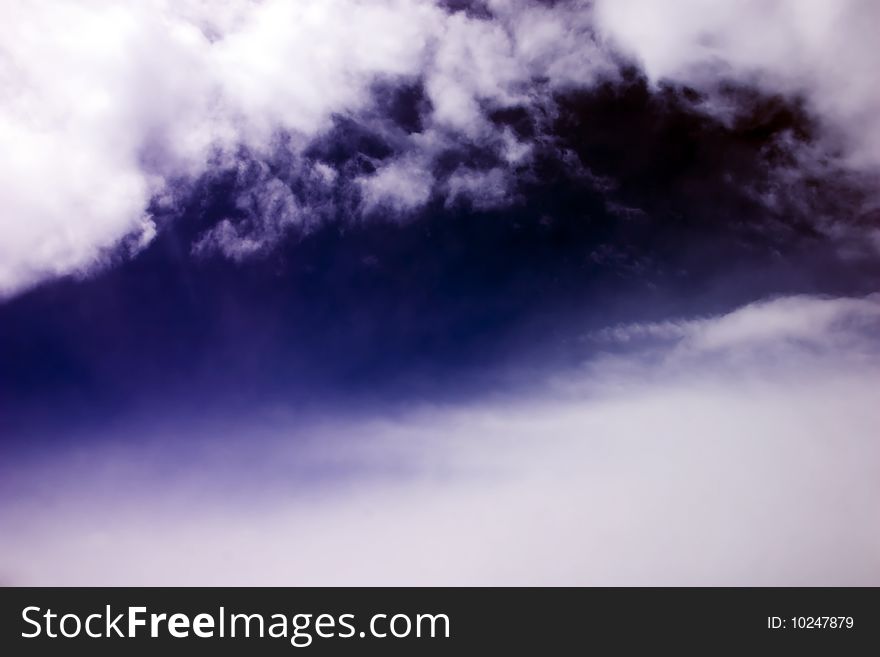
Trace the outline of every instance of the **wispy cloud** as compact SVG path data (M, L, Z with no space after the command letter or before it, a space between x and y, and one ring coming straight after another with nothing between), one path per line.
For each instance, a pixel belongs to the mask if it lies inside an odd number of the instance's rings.
M532 75L554 73L562 57L574 57L592 45L569 39L560 50L558 42L519 38L509 30L528 24L520 12L511 12L506 22L482 20L462 13L450 14L434 3L403 0L362 3L349 0L232 2L218 8L205 3L153 1L122 6L111 2L18 2L4 7L0 41L0 77L5 88L0 103L0 144L7 155L0 171L0 215L3 219L0 247L0 290L8 294L45 277L89 268L127 234L149 235L154 229L148 210L151 199L161 198L167 187L198 176L244 147L260 154L269 151L280 132L294 135L290 147L296 152L329 126L333 115L357 112L371 102L374 83L395 78L423 79L432 109L429 130L481 140L490 128L480 108L483 101L512 104L526 98ZM381 194L400 200L399 187L382 183L392 175L387 170L369 184L368 207ZM546 30L568 33L565 17L551 12L543 19ZM582 56L577 79L588 78L592 60Z
M483 210L514 202L516 182L530 177L536 147L569 164L578 158L552 141L559 95L619 80L628 56L636 57L654 81L666 78L692 85L711 98L697 107L715 118L724 115L711 91L721 77L808 98L810 109L838 136L846 163L856 167L875 166L880 149L873 62L873 9L863 3L733 3L721 12L700 2L666 3L661 9L638 2L536 2L497 0L481 3L446 3L412 0L321 0L208 3L159 0L131 3L42 1L6 5L0 30L0 147L6 155L0 169L0 294L9 295L52 276L88 271L123 246L143 248L157 231L157 213L166 216L199 178L255 161L265 168L260 181L242 192L249 219L242 224L220 216L195 245L196 254L220 253L238 260L262 252L289 231L303 230L323 216L405 215L439 199L448 205L463 201ZM359 147L351 134L340 137L357 156L313 155L346 117L381 138L383 154ZM824 148L798 163L813 174L835 149ZM512 108L524 114L523 130L516 131L496 114ZM786 185L759 192L766 203L779 203ZM395 97L397 88L415 89L414 95ZM823 164L820 175L839 173Z

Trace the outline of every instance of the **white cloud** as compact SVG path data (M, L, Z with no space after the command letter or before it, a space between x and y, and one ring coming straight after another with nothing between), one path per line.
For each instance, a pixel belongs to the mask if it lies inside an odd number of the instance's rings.
M5 155L0 171L0 294L7 295L47 277L90 268L125 235L141 230L149 200L172 178L193 177L205 172L211 152L243 144L258 151L267 148L274 133L283 128L307 138L328 125L331 114L361 106L375 75L415 74L438 10L429 4L405 0L369 4L344 0L313 2L231 2L219 14L215 6L197 2L175 3L160 1L121 4L104 0L63 2L41 1L4 5L0 25L0 145Z
M852 165L880 167L880 88L878 84L875 26L880 23L880 3L857 0L746 0L720 3L709 0L674 0L660 3L649 0L599 0L596 4L597 23L602 32L637 58L654 81L665 78L685 82L711 92L722 74L740 82L759 83L767 92L804 96L812 110L825 120L827 128L844 142Z
M189 469L179 469L179 439L168 454L167 438L140 440L137 445L82 448L51 463L17 463L3 475L11 491L0 508L4 532L0 539L0 578L15 584L271 584L338 584L871 585L880 583L880 486L877 482L880 358L875 330L877 299L827 300L797 298L752 306L722 317L679 322L685 339L722 333L723 340L691 342L690 353L668 346L664 359L645 361L639 352L594 363L585 373L562 376L562 384L511 398L312 424L282 414L269 421L251 418L187 437ZM819 318L809 333L816 342L791 349L791 326L778 323L781 310L803 319ZM722 349L728 356L721 362L693 357ZM744 357L760 347L763 358Z
M258 142L269 140L279 128L311 136L325 126L332 113L360 108L365 101L369 86L376 76L413 75L421 69L421 59L434 22L442 17L431 4L412 0L384 0L378 3L365 3L342 0L287 2L275 0L263 4L249 13L238 28L229 32L211 48L210 53L224 96Z
M364 203L368 212L388 204L397 213L404 213L423 207L430 200L434 178L423 162L413 159L400 158L379 169L375 174L357 179L363 193Z
M489 21L446 11L426 0L385 0L369 3L352 0L253 1L237 0L219 5L198 0L156 0L122 4L106 0L38 1L4 5L0 27L0 146L5 154L0 175L0 295L12 294L47 277L90 269L123 237L150 225L146 206L173 177L177 184L206 172L210 159L228 162L240 144L259 154L271 151L277 131L287 131L296 150L329 126L333 114L359 111L370 100L370 87L377 79L423 76L433 107L430 129L458 132L466 139L483 138L490 129L482 116L481 103L501 104L528 101L528 84L535 75L584 82L599 66L600 52L583 34L587 13L539 10L496 3L499 19ZM364 181L368 208L405 166L404 160L383 169L375 180ZM413 191L402 194L399 184L390 196L402 210L422 203L429 181L419 176Z
M852 163L878 163L880 128L872 30L878 9L868 4L785 1L730 3L721 7L698 0L598 2L599 30L594 24L592 3L575 1L544 5L516 0L492 0L492 20L446 11L428 0L300 0L234 0L220 4L197 0L120 3L109 0L38 0L4 4L0 28L0 205L0 295L13 294L48 277L90 270L126 235L143 244L152 232L147 210L151 198L166 194L169 180L180 186L217 163L230 164L240 145L259 158L276 148L279 130L289 135L289 148L299 151L329 126L335 113L359 114L371 102L373 82L397 78L423 81L432 109L422 137L410 136L398 162L386 163L375 180L361 180L369 208L407 163L418 160L425 175L438 145L455 142L499 153L511 168L526 165L531 152L485 120L485 107L518 104L547 107L554 92L616 76L616 60L607 39L638 55L653 78L667 77L707 84L705 68L723 65L739 78L755 76L770 90L806 93L812 107L846 138ZM412 193L389 195L400 209L419 206L430 181L416 172ZM469 176L445 186L454 193L469 192ZM485 172L491 186L510 172Z
M601 330L594 337L626 343L647 338L678 341L690 351L701 353L735 348L758 347L764 344L777 345L793 341L820 346L830 337L851 335L850 331L841 329L866 328L880 323L880 294L861 298L828 298L808 296L783 297L775 300L756 302L719 317L641 324L632 324Z

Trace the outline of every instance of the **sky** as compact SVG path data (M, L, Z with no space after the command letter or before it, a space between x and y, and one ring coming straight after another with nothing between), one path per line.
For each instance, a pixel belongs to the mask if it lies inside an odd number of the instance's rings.
M880 19L877 3L867 1L545 0L272 0L35 1L5 3L0 14L0 402L0 585L287 585L877 585L880 581L880 391L880 88L872 28Z

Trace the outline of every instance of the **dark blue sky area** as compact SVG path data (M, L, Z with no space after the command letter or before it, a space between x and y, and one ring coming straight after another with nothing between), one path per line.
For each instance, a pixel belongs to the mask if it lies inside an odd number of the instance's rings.
M451 204L438 200L405 221L379 216L358 221L332 216L307 233L291 233L263 255L237 263L214 254L192 255L197 237L220 220L250 221L234 202L244 183L240 176L212 174L187 192L178 210L159 217L160 233L146 250L85 279L53 281L0 305L0 420L7 445L82 423L101 422L133 409L200 414L275 400L294 405L372 404L390 400L461 397L534 383L527 374L571 366L585 357L583 332L619 322L721 311L764 296L788 292L862 293L880 281L873 261L839 258L838 249L811 226L810 212L845 215L860 204L860 191L833 179L805 179L778 194L782 200L771 211L757 199L794 155L780 144L782 135L802 144L812 139L812 122L797 105L732 87L726 92L748 100L749 111L727 126L695 109L701 97L690 89L664 88L653 94L639 74L631 71L625 83L558 98L559 114L551 121L552 140L535 140L537 155L508 208L480 211L465 201ZM331 131L305 154L352 177L394 155L394 144L352 118L339 118ZM424 94L413 85L383 91L383 111L406 132L417 132ZM509 125L522 140L535 139L537 117L524 108L491 113L493 122ZM452 147L435 165L450 170L463 163L476 170L493 166L492 154ZM578 168L562 155L565 150L578 156Z

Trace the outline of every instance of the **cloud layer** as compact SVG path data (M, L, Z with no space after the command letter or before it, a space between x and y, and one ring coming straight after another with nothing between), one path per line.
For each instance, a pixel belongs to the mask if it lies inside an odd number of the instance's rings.
M665 3L662 11L635 1L607 3L500 1L439 4L425 0L319 0L210 3L155 0L122 6L105 0L65 2L39 1L4 6L0 40L0 146L7 155L0 169L0 294L9 295L53 276L86 271L121 254L130 255L145 247L201 179L240 169L247 184L236 204L247 220L219 217L192 247L197 254L218 253L238 260L261 253L290 231L305 231L324 218L407 217L436 199L447 209L464 202L481 211L517 202L517 184L535 174L535 152L550 153L573 172L582 166L570 151L553 140L558 96L619 80L630 56L656 81L667 78L694 86L708 95L700 110L717 117L730 112L712 92L721 78L807 98L810 108L838 138L849 166L876 166L880 145L874 75L870 3L738 3L721 12L698 2ZM812 175L826 154L824 147L799 161ZM604 184L583 172L585 184Z
M130 426L124 440L96 441L33 463L24 458L5 465L0 549L1 577L10 584L326 585L330 584L779 585L876 585L880 580L880 529L876 521L880 490L876 476L880 350L876 339L880 310L877 297L840 300L796 296L747 306L726 315L680 321L664 326L621 326L599 336L628 348L591 361L580 371L560 374L526 396L478 400L456 405L425 405L407 411L308 423L285 414L214 425L182 435L186 425L132 443ZM654 337L636 348L633 338Z

